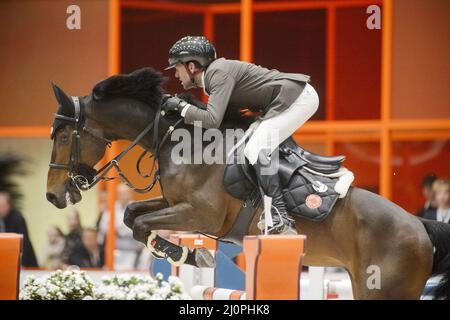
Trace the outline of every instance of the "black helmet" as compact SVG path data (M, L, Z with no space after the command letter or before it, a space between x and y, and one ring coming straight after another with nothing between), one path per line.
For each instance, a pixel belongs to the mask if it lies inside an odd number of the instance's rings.
M208 66L212 61L216 59L216 51L213 45L206 37L202 36L186 36L179 40L173 45L169 51L169 66L165 70L171 69L178 63L186 63L190 61L195 61L199 63L202 67Z

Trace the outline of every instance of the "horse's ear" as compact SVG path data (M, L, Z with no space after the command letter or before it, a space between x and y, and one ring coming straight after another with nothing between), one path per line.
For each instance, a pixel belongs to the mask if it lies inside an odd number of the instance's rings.
M69 115L67 116L73 115L74 109L73 103L71 98L67 96L61 88L59 88L52 80L51 84L56 98L61 108L57 111L64 115Z

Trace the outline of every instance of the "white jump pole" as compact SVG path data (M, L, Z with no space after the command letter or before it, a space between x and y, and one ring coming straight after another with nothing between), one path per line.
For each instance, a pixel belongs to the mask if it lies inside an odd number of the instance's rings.
M317 266L310 266L308 274L309 276L309 280L308 293L306 296L306 300L327 300L327 295L325 283L325 268Z

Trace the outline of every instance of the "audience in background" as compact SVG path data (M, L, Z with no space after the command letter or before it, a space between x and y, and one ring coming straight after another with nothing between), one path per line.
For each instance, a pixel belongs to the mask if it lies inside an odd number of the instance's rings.
M115 244L116 248L115 257L115 268L119 270L128 269L132 269L137 266L141 252L144 246L133 238L132 230L127 227L123 222L125 210L128 204L133 200L132 195L132 191L126 184L120 183L117 188L117 199L114 210L115 214L114 221L116 237ZM109 210L104 210L100 219L98 228L99 232L98 242L102 245L104 245L104 241L108 230L109 218Z
M427 211L423 217L429 219L435 220L446 223L450 223L450 180L442 179L437 179L433 184L432 188L433 188L435 204L436 204L436 209L431 211L431 210Z
M45 247L43 253L41 266L48 269L55 270L61 267L62 259L62 253L64 249L65 245L65 239L64 235L60 229L56 226L51 226L47 232L48 242Z
M71 207L69 210L67 217L68 227L69 232L66 236L65 241L65 246L62 255L62 262L65 264L69 264L70 257L74 250L79 250L83 246L82 241L82 228L79 214L75 208Z
M422 181L422 189L423 195L425 198L425 203L423 207L418 211L416 215L420 217L424 217L425 215L429 215L431 211L432 212L436 210L436 207L434 203L434 194L433 189L432 187L437 178L434 174L429 174L425 176L424 177Z
M96 224L96 229L99 230L100 223L102 219L103 214L107 211L107 191L104 189L99 189L98 194L98 214ZM100 243L104 242L104 240L101 240Z
M64 268L75 265L81 268L100 268L104 266L104 248L106 236L109 226L109 214L106 204L106 194L105 190L101 190L99 196L99 218L96 225L97 229L89 228L83 229L80 219L80 215L74 208L70 208L67 217L69 231L65 239L65 243L61 255L61 260L59 267ZM143 253L144 246L138 242L134 240L132 232L123 222L124 215L127 205L133 200L130 188L124 184L119 184L117 188L117 200L115 206L115 244L114 259L115 263L114 268L118 270L131 269L144 266L148 266L150 261L150 255ZM49 260L52 253L56 253L55 230L49 232L49 242L45 259ZM46 262L46 266L53 269L58 267L57 257L52 264Z
M87 228L82 231L82 245L75 248L71 253L68 260L68 265L76 265L81 268L102 268L104 264L104 257L103 253L98 244L97 239L98 234L96 229L91 228Z
M37 261L32 244L30 240L26 222L23 216L17 209L13 208L10 194L6 192L0 192L0 232L18 233L23 235L23 251L22 258L21 262L23 267L38 267Z

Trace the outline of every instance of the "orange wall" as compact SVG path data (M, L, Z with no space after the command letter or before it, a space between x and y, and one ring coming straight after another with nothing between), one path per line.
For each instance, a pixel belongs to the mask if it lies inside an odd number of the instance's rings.
M368 15L364 6L353 8L341 8L336 10L336 50L334 57L336 65L335 112L335 119L340 120L375 119L380 119L381 55L381 31L376 29L371 30L367 28L366 23Z
M160 71L169 78L163 88L170 93L179 93L184 91L178 80L174 76L174 69L162 71L168 64L168 52L171 46L179 39L184 36L192 34L197 35L202 34L203 28L202 19L202 15L198 14L173 12L159 12L143 10L136 10L124 9L122 17L122 44L121 51L122 59L121 64L122 72L127 73L139 68L149 66ZM189 91L191 93L199 95L201 90L197 89ZM179 21L183 21L183 27L180 27Z
M335 145L335 155L345 155L346 159L344 163L344 166L353 172L355 176L353 186L363 188L378 193L379 191L379 181L380 159L380 147L378 142L337 142Z
M393 10L392 95L392 118L450 118L450 65L449 61L450 51L449 35L450 27L448 16L450 9L450 0L395 0ZM450 145L448 140L436 141L397 141L393 143L393 150L392 167L394 176L392 180L392 197L395 202L414 214L423 205L424 199L422 195L420 183L425 174L434 173L441 177L450 178L450 174L448 162L450 151Z
M295 72L307 74L311 76L311 83L316 90L320 98L320 107L311 119L316 120L321 120L325 118L325 107L326 103L325 88L325 51L326 11L322 10L308 10L273 12L257 12L254 16L254 62L268 68L274 68L284 72Z
M0 38L2 46L0 53L0 126L37 125L50 125L56 108L56 103L50 84L51 79L61 86L68 94L77 95L83 95L88 94L95 83L101 79L107 77L108 2L102 0L50 1L8 1L2 0L0 4ZM81 7L81 30L70 30L66 28L67 7L74 3Z
M450 118L450 108L449 104L450 98L450 43L449 39L450 29L449 19L450 7L450 1L446 0L394 0L393 31L393 66L392 73L393 77L392 92L393 118L439 118L443 117Z

